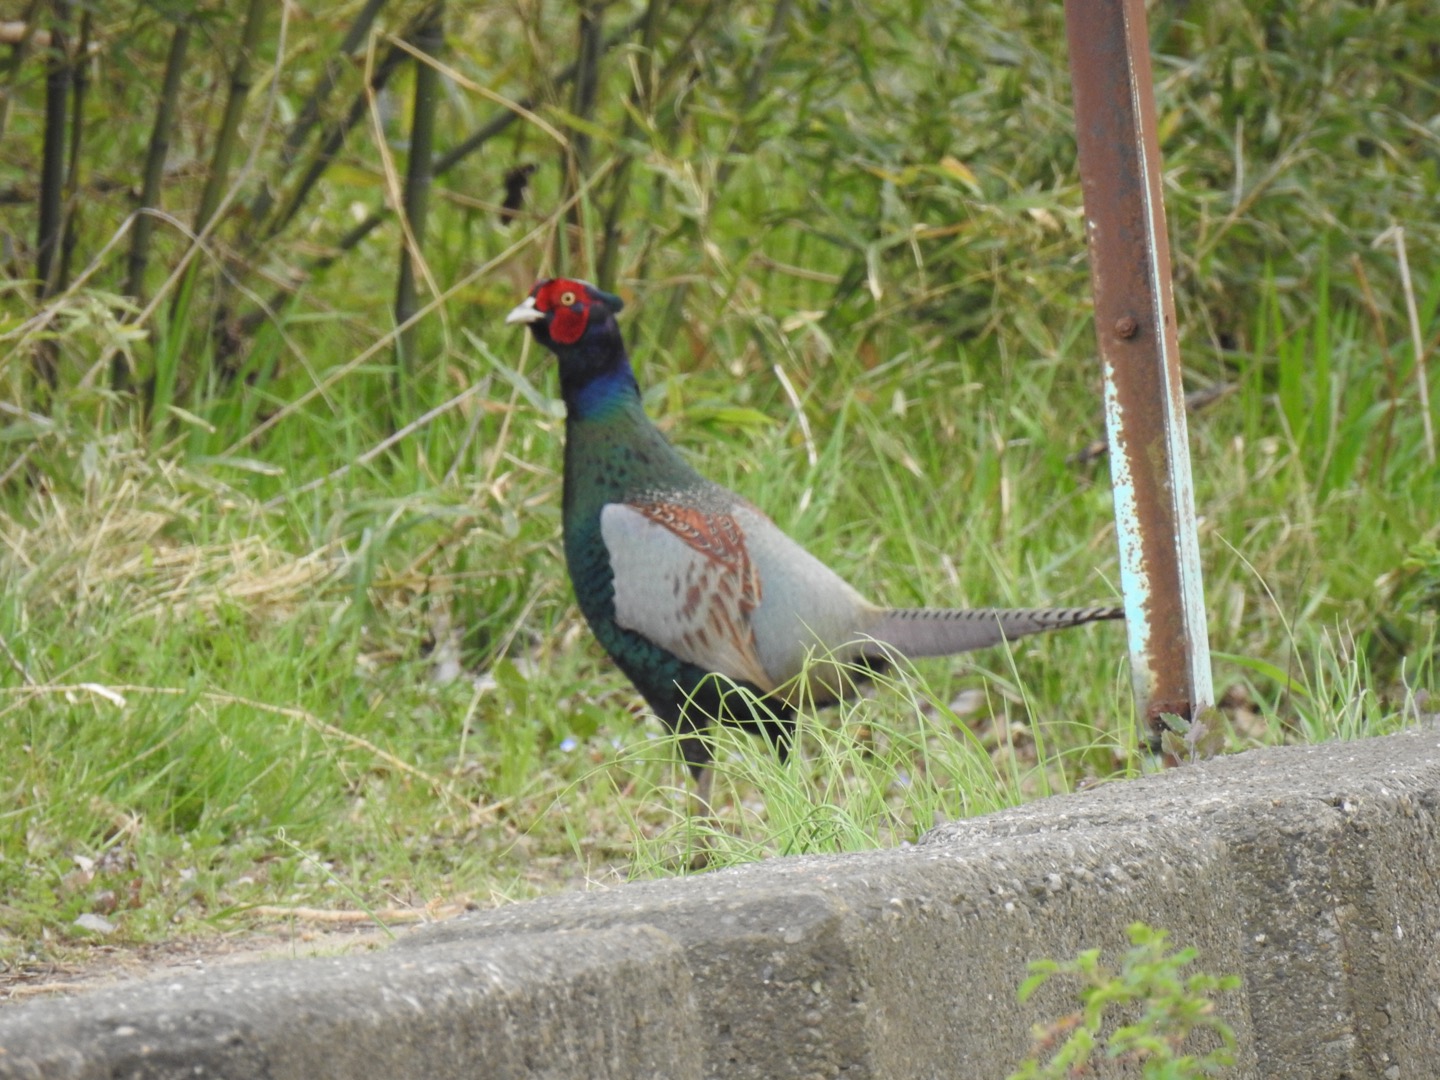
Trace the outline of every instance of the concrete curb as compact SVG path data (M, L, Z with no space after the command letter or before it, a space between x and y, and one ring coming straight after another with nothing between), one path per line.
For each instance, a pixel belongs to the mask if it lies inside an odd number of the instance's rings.
M460 947L420 948L333 959L240 965L215 973L15 1007L0 1015L0 1078L218 1077L230 1080L291 1077L634 1077L658 1080L699 1075L701 1050L693 1037L696 1003L681 947L656 930L639 926L607 930L508 936L481 949Z
M914 848L849 856L782 859L693 878L555 897L464 917L413 932L388 952L333 960L281 962L194 976L172 987L147 984L0 1011L0 1077L348 1077L405 1075L515 1077L874 1077L1004 1077L1028 1050L1030 1025L1070 1010L1069 987L1048 987L1022 1008L1013 996L1030 960L1095 947L1121 949L1127 924L1142 918L1199 950L1206 971L1242 973L1246 986L1221 1004L1241 1043L1237 1077L1418 1079L1440 1074L1440 732L1429 730L1354 743L1259 751L942 827ZM1134 1075L1109 1064L1094 1075Z

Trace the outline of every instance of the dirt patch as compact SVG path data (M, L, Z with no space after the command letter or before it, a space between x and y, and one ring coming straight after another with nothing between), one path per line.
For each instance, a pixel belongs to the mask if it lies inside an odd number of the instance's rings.
M390 933L365 913L305 911L281 921L267 921L258 926L213 935L178 938L159 943L131 945L102 944L78 945L56 957L34 962L19 960L0 963L0 1006L46 997L65 997L106 988L159 979L187 978L221 966L261 961L359 953L381 948L412 925L435 917L420 913L405 913L406 917L386 920Z

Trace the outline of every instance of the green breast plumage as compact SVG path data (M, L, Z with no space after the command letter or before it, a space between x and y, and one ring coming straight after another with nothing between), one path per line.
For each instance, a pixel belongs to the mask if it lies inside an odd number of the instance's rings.
M677 678L679 661L643 638L619 627L615 621L613 569L600 529L600 515L606 504L630 501L661 490L682 495L712 486L691 468L648 419L637 395L606 403L611 406L567 419L564 473L563 520L565 557L577 602L598 640L637 684L647 698Z

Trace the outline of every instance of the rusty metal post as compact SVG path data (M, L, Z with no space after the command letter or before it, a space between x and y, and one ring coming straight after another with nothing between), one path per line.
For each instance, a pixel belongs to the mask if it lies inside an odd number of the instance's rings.
M1144 0L1065 0L1065 10L1097 336L1104 374L1104 397L1133 683L1139 710L1156 740L1163 731L1165 713L1189 720L1214 703L1180 364L1172 293Z

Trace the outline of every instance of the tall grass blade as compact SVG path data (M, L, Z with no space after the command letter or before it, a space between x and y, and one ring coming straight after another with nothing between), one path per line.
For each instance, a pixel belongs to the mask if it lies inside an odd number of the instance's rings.
M1423 431L1426 460L1432 468L1437 462L1436 441L1429 394L1429 382L1426 366L1426 355L1406 246L1404 226L1396 225L1390 231L1395 243L1412 349L1412 370L1415 378Z

